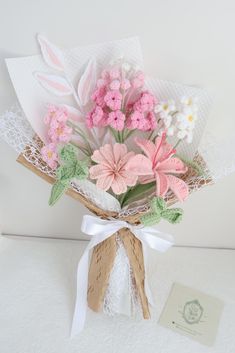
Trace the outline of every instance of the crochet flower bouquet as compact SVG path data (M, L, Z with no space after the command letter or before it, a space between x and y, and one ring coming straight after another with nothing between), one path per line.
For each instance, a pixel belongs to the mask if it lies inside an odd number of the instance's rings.
M140 311L146 319L150 317L149 305L153 302L147 281L145 264L147 246L162 252L172 246L172 237L157 230L156 225L163 219L171 223L181 222L183 212L181 208L171 206L178 201L183 202L191 192L211 183L212 180L202 155L198 153L198 146L204 128L209 105L208 97L204 90L145 77L142 68L141 50L136 38L69 50L59 49L42 36L38 36L41 52L40 56L7 60L8 69L24 113L20 110L8 112L4 115L1 128L7 141L20 153L18 161L53 184L48 204L53 205L66 193L78 200L94 214L83 218L82 231L91 236L91 240L78 265L77 284L77 298L72 329L74 335L83 328L87 305L95 311L103 311L112 315L118 313L130 315Z

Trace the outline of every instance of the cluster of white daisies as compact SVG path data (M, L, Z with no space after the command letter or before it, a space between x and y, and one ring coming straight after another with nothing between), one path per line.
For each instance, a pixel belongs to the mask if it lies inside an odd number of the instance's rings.
M189 143L191 143L193 138L193 131L197 117L198 108L197 105L197 98L182 97L179 104L177 106L174 100L162 101L157 104L155 108L155 113L158 114L163 124L163 128L167 133L168 136L176 136L180 140L185 140Z

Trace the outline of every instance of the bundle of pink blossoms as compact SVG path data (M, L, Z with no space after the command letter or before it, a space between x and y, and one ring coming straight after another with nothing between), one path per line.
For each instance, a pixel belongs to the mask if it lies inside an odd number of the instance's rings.
M42 148L42 158L52 169L56 169L57 183L61 185L61 195L66 189L72 180L81 178L96 182L97 188L108 191L120 201L121 207L129 204L130 200L143 197L142 190L149 195L155 194L158 198L164 198L168 192L175 194L179 201L184 201L188 195L188 185L180 176L187 172L187 167L177 154L176 148L183 138L178 140L174 147L167 141L169 122L175 119L177 129L184 128L189 130L192 137L191 121L195 119L196 106L191 104L193 100L184 98L184 107L176 109L176 104L161 102L150 92L145 87L145 81L143 72L135 70L128 65L119 63L102 71L101 76L97 81L86 108L79 109L79 120L70 111L70 107L63 105L58 106L49 105L45 120L48 127L48 144ZM106 142L97 149L90 142L90 136L95 136L105 129ZM56 187L56 194L53 188L50 203L54 204L60 196ZM187 116L182 115L187 110Z
M137 129L143 131L153 131L157 126L156 118L153 110L157 102L156 98L148 91L141 91L144 85L144 74L140 71L130 73L117 67L115 67L108 70L104 70L100 78L97 83L96 89L91 98L95 105L91 112L87 115L87 125L89 128L98 127L104 127L108 126L118 131L123 131L125 128L131 130Z

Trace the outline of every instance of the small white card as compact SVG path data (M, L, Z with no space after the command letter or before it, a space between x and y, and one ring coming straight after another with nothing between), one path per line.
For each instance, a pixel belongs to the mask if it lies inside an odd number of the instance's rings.
M172 287L170 294L164 308L159 320L159 324L170 329L193 339L205 345L212 346L215 341L218 327L224 305L222 301L214 297L194 289L182 285L176 282Z

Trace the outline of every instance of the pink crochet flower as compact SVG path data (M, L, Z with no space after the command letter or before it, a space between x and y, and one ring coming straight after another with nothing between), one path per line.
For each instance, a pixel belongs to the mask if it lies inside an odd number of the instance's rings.
M138 99L134 105L134 109L138 110L141 112L149 112L153 110L156 104L156 98L152 94L147 91L142 93L140 98Z
M41 149L41 153L43 161L44 161L48 164L50 168L55 169L57 166L58 156L56 150L56 144L52 143L49 144L45 146Z
M91 157L92 160L98 164L91 167L90 170L90 177L97 180L96 185L97 187L107 191L111 187L114 193L118 195L123 193L127 191L127 186L134 186L137 181L137 176L129 172L126 168L128 161L134 156L134 152L127 152L127 147L123 144L116 143L113 145L107 144L95 151Z
M109 75L111 79L119 79L120 77L120 70L117 68L113 68L109 71Z
M61 106L57 106L50 104L47 108L47 113L44 119L45 124L51 124L53 120L55 120L61 122L66 122L68 119L68 113L66 108Z
M139 129L140 130L145 131L144 126L145 128L145 119L144 114L137 110L133 112L128 119L127 124L127 128L131 130L135 129Z
M122 96L120 92L116 90L110 90L112 91L108 91L105 96L104 99L105 102L108 107L113 110L120 110L121 106Z
M157 123L155 115L153 112L149 112L149 114L148 112L145 118L145 124L143 130L146 131L151 131L156 129L157 125Z
M101 107L97 105L87 116L86 121L88 127L91 128L95 126L97 127L101 127L106 126L107 122L106 121L106 115Z
M105 105L104 97L105 97L107 91L106 90L106 86L100 86L102 87L98 87L94 92L91 97L91 98L95 103L103 108Z
M125 115L119 110L109 113L107 121L108 125L109 125L115 129L115 130L122 131L124 129Z
M189 192L188 189L188 185L181 179L175 176L174 174L182 174L186 172L187 168L180 159L173 157L176 152L171 145L166 142L166 135L164 132L161 137L157 137L154 143L148 140L136 138L137 145L142 149L146 156L139 154L130 159L126 168L128 169L130 173L140 177L139 179L142 184L146 184L151 182L156 181L156 196L164 197L168 190L171 189L172 191L180 201L184 201L187 197Z
M52 142L62 142L67 143L70 141L72 133L72 128L68 127L64 122L53 121L53 124L51 124L48 134L49 137Z
M123 79L121 83L121 89L125 90L124 91L128 90L131 86L130 81L127 79Z
M115 80L111 81L110 85L110 89L113 90L119 90L121 84L119 80Z

